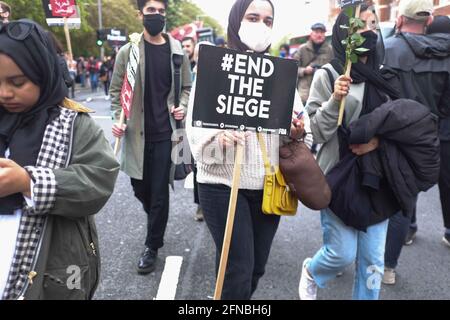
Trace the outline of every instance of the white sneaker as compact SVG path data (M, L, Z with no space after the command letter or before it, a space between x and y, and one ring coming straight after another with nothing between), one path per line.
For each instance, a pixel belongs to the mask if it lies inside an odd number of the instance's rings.
M318 287L313 278L309 275L307 270L306 267L310 262L312 259L310 258L308 258L303 261L301 277L299 284L299 296L301 300L316 300L317 298L317 291Z
M396 281L396 274L395 269L389 268L385 268L382 280L382 283L388 285L395 285Z

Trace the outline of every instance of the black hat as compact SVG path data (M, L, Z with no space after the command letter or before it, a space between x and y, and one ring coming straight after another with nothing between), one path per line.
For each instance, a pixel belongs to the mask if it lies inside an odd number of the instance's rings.
M324 31L322 32L326 32L326 26L322 23L316 23L311 26L311 30L315 30L319 29Z

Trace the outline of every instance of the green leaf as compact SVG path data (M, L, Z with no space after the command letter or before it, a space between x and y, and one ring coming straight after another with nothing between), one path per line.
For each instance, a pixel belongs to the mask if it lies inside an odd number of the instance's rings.
M348 44L348 41L346 40L342 40L341 42L342 46L343 44L344 46Z
M344 9L344 13L350 18L354 17L355 13L355 8L352 6L350 6Z
M359 28L364 28L366 24L365 23L365 22L358 18L356 18L355 21L356 26Z
M358 47L362 45L366 40L365 38L361 37L361 39L356 42L356 46Z
M360 41L361 39L365 39L361 36L362 35L358 33L354 33L353 35L352 33L351 40L354 41Z
M355 54L351 54L350 57L351 62L353 63L357 63L358 61L358 56Z
M364 53L370 51L369 49L365 48L356 48L355 51L359 53Z
M340 25L340 28L343 29L349 29L349 26L345 25Z

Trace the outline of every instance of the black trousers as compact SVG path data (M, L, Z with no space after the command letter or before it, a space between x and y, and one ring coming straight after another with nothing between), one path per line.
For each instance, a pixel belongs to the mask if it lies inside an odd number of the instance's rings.
M450 141L441 141L441 162L439 182L439 187L441 204L444 223L445 228L450 229Z
M410 227L417 228L417 223L416 211L415 209L411 219L403 216L402 213L398 213L390 218L386 242L385 261L386 268L396 268L406 236ZM441 163L439 181L439 188L444 224L445 228L450 229L450 141L441 141Z
M261 210L263 191L239 190L237 205L232 238L222 293L222 300L249 300L256 289L259 280L265 272L265 267L269 256L271 245L279 224L280 216L266 215ZM205 220L216 246L216 275L218 271L225 230L231 188L222 185L204 184L199 184L200 203L204 213Z
M438 184L439 188L440 197L444 226L446 229L450 229L450 141L444 141L440 140L440 152L441 162L439 180ZM414 214L410 222L414 225L417 221L416 215L416 211L414 211Z
M149 143L145 146L143 180L139 180L131 178L131 183L136 197L142 204L148 218L145 245L153 249L160 249L164 244L164 235L167 225L169 210L169 184L171 161L171 152L172 144L170 140L165 141Z

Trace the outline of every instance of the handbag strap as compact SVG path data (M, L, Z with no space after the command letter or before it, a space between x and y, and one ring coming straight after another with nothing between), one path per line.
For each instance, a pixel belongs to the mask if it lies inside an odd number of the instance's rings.
M274 173L273 172L269 157L267 151L264 137L263 137L262 133L257 133L257 137L259 142L260 147L264 163L265 171L266 175L270 175Z

